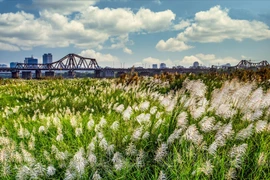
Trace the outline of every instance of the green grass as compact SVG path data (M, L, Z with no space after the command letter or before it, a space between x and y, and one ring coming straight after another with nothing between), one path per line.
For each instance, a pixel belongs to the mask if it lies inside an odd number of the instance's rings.
M246 105L234 107L229 99L223 103L228 103L238 113L229 117L225 117L221 114L217 114L218 108L212 103L217 97L212 95L214 90L219 91L218 94L229 93L237 91L232 86L230 91L223 92L224 82L217 79L212 79L201 76L191 77L189 82L185 79L179 79L167 84L163 82L155 82L152 78L147 78L138 84L133 86L117 85L115 80L77 79L66 80L62 79L57 80L27 81L22 80L10 81L0 86L0 179L65 179L92 179L94 174L98 174L104 179L156 179L161 178L161 171L167 179L229 179L228 171L236 172L233 177L237 179L270 179L269 164L270 152L268 146L270 142L269 133L270 129L269 116L270 118L269 105L259 108L264 112L261 117L252 121L244 119L244 115L251 107ZM268 124L257 132L254 127L252 136L243 141L235 138L237 133L252 123L257 127L258 120L264 120ZM213 117L215 121L214 126L220 122L220 126L211 127L209 132L204 132L200 127L200 122L205 116ZM234 156L230 155L233 148L247 143L247 148L238 153L238 167L233 164ZM218 145L214 154L209 153L209 147L216 139L220 135L222 143ZM128 119L123 118L124 112L116 110L119 105L123 105L125 110L129 107L133 110ZM178 126L179 120L178 115L182 112L187 112L186 126ZM186 131L194 124L196 131L202 139L197 144L195 131ZM195 118L194 111L202 106L205 111ZM47 171L49 166L53 166L56 171L51 176ZM206 86L202 97L196 94L202 90L197 87ZM224 130L225 125L232 122L232 130ZM158 151L163 153L161 160L156 161ZM127 148L133 143L133 153L129 154ZM144 109L139 107L145 102L149 102L149 106ZM181 133L174 137L171 135L181 128ZM118 122L118 128L114 129L111 127L114 122ZM94 123L93 127L89 128L88 123L92 119ZM205 106L200 103L204 98L207 100ZM91 154L95 156L96 161L88 158ZM45 132L39 132L41 125L45 128ZM167 144L166 150L160 148L162 144ZM156 112L150 112L151 107L156 107ZM56 139L58 135L63 135L63 140ZM246 92L248 101L252 92ZM169 138L174 138L173 142L167 143ZM38 163L42 164L39 171L37 167ZM120 152L120 159L114 158ZM143 152L145 156L141 157L139 152ZM206 162L210 163L210 167L206 167ZM69 177L67 172L71 173L73 178ZM78 136L75 132L83 131ZM27 167L28 170L23 170L23 166ZM238 82L233 83L239 83L240 88L243 84ZM267 97L267 90L263 95ZM192 88L187 87L193 83ZM263 99L258 100L263 104ZM137 166L139 161L142 166ZM79 149L83 150L81 155ZM258 87L254 86L253 91Z

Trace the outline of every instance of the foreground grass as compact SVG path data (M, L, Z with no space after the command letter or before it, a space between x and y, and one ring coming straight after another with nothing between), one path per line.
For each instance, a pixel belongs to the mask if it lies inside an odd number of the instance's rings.
M235 80L222 82L213 80L209 81L197 79L183 81L170 83L152 79L145 79L137 85L130 86L118 85L112 80L72 79L74 80L61 80L27 81L19 80L0 86L0 172L1 179L130 179L257 179L270 179L269 157L270 153L268 148L270 127L270 92L259 87L254 83L241 83Z

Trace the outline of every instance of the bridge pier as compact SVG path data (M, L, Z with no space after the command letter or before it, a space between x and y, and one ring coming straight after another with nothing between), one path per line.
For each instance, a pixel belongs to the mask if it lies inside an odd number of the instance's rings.
M35 72L36 76L36 79L40 79L42 77L42 73L41 70L36 70L36 74Z
M102 71L98 69L99 70L95 70L95 78L102 78Z
M76 75L75 71L71 70L69 71L68 72L68 77L70 78L74 78Z
M55 76L55 72L53 71L46 71L45 74L46 77L54 77Z
M32 72L30 71L23 71L22 74L22 78L25 79L32 79Z
M18 79L19 77L19 71L13 71L11 72L12 74L12 78L14 79Z

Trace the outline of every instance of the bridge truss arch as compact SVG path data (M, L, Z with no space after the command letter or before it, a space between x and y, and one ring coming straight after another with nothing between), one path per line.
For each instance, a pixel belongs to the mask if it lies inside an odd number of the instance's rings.
M97 62L96 59L83 57L79 55L75 54L72 53L65 56L59 60L55 62L46 64L33 64L21 63L17 63L16 67L14 68L22 70L24 69L31 70L31 69L36 70L38 69L43 70L91 70L100 69L100 67Z

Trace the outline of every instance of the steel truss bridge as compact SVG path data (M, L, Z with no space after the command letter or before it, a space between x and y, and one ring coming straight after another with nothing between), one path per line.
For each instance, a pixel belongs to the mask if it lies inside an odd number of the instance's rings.
M36 71L36 78L41 77L41 71L45 71L45 76L54 76L54 72L59 70L68 71L70 77L75 75L75 71L95 71L95 77L106 77L111 76L115 73L127 73L131 71L131 68L101 68L97 63L96 59L83 57L79 55L75 54L68 54L59 60L55 62L46 64L37 64L17 63L16 68L0 68L0 72L11 72L13 78L18 78L21 70L24 78L32 78L31 71ZM184 73L202 73L214 71L218 68L212 65L212 68L168 68L164 69L142 68L135 68L135 71L142 75L159 74L163 72L168 72L175 73L173 72ZM265 60L258 63L253 63L247 60L242 60L235 66L231 66L226 69L245 69L256 68L256 69L264 67L270 67L269 63Z
M235 66L234 66L235 68L240 69L254 68L269 67L270 65L266 60L264 60L258 63L254 63L250 61L246 60L242 60Z

